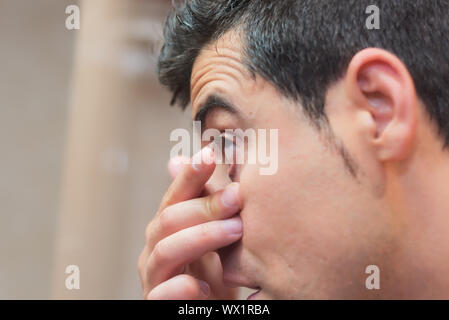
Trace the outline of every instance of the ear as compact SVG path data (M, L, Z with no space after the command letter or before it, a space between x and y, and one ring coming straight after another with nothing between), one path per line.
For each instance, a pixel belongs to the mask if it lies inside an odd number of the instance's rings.
M371 130L370 138L380 161L404 160L410 152L416 134L417 108L418 107L414 83L412 78L404 64L394 55L385 50L374 48L368 48L357 53L351 61L344 79L345 90L356 108L360 108L365 112L369 112L369 117L375 130Z

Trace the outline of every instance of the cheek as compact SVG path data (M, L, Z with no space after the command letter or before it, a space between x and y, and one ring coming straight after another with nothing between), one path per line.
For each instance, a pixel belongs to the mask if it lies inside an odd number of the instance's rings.
M241 189L241 194L244 205L241 215L244 225L244 241L245 247L267 263L273 264L272 256L276 255L279 262L279 255L290 255L292 247L297 248L299 244L304 243L303 239L321 227L318 225L303 231L309 215L315 212L315 206L322 196L322 186L326 183L322 179L320 173L324 167L323 161L313 147L303 143L302 148L298 148L298 144L280 135L279 143L278 170L274 175L261 175L259 171L260 165L246 165L242 171L240 179Z
M258 165L246 165L241 174L241 195L244 205L241 215L244 225L243 247L263 263L266 273L279 272L295 269L294 277L306 277L309 281L336 265L344 263L342 256L356 255L364 243L359 240L370 237L361 230L368 230L367 225L373 227L372 215L365 212L375 208L368 208L371 200L364 195L359 184L346 171L339 156L330 153L318 139L310 135L307 139L303 139L300 148L293 142L279 140L279 167L276 174L269 176L260 175Z

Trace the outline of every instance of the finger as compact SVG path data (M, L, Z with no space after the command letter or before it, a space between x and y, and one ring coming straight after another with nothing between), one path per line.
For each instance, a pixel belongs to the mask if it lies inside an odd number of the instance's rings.
M140 278L141 282L142 289L145 289L146 285L146 271L145 269L149 254L148 252L148 248L146 245L143 250L139 256L137 266L138 273Z
M229 218L236 214L240 210L239 191L239 183L233 183L228 185L225 189L203 198L197 198L178 203L165 208L158 218L160 223L154 225L159 228L159 232L153 233L157 239L149 239L149 242L156 242L176 232L196 225L215 220L221 220Z
M228 172L227 167L225 169L223 164L217 164L215 169L212 175L205 185L202 193L201 196L206 196L214 193L225 188L227 185L233 182L229 176Z
M146 266L147 277L150 289L179 273L182 267L198 259L206 253L231 244L241 238L243 231L242 220L238 217L219 221L213 221L191 227L180 231L169 236L158 242L151 253Z
M175 179L177 175L181 172L185 165L189 164L190 162L188 157L182 156L178 156L173 158L168 162L168 169L169 173L173 180L174 179Z
M153 248L155 244L164 238L181 230L210 221L227 219L233 216L240 210L239 187L239 183L232 183L222 190L205 198L197 198L179 203L165 208L159 217L154 220L149 226L147 232L147 244L146 248ZM147 257L142 256L139 260L139 274L141 274L142 284L145 285L146 281L146 274L145 269Z
M189 275L185 274L181 274L170 279L162 283L153 289L146 297L146 299L151 300L202 300L206 299L210 294L210 289L209 285L205 282L197 279Z
M208 146L204 148L190 160L189 164L184 166L168 189L162 200L160 207L158 211L159 212L169 205L194 198L200 195L203 189L205 184L212 174L215 168L213 149Z

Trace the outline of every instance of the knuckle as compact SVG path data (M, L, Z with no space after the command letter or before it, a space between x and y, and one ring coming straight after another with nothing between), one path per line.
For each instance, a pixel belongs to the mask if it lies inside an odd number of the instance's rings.
M158 239L161 227L160 226L160 219L156 216L147 226L145 232L145 237L147 246L151 248Z
M144 260L144 252L142 252L139 256L137 264L137 269L140 276L142 276L143 272Z
M207 220L210 220L214 219L215 213L213 207L213 200L212 196L207 196L202 203L203 203L203 208L204 214Z
M153 234L154 222L153 222L154 220L150 222L147 226L145 230L145 238L147 243L150 242L151 239Z
M164 195L163 195L161 203L160 210L171 203L173 196L174 198L175 192L175 188L176 184L173 182L169 187Z
M172 224L172 220L169 209L166 208L162 210L159 216L159 223L162 230L169 230Z
M202 224L200 225L199 226L198 236L201 240L202 241L208 241L211 236L210 228L208 224Z
M162 209L162 208L165 204L169 202L169 200L171 197L172 192L169 187L167 192L163 196L161 200L161 205L160 209Z
M158 242L154 247L152 253L152 260L153 260L155 264L162 264L168 260L169 258L167 251L164 247L163 242Z
M143 281L144 279L146 264L148 259L148 251L146 246L141 253L138 259L137 266L138 272L141 277Z

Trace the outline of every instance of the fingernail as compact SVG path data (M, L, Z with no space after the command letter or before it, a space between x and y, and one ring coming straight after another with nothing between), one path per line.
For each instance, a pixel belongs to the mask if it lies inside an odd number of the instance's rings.
M207 146L206 147L192 157L192 166L194 170L199 171L200 169L200 165L203 163L209 164L213 163L213 150L211 147Z
M224 230L230 234L241 234L243 229L242 221L239 219L233 219L229 220L226 220L222 221L222 226Z
M206 282L199 280L198 279L200 287L200 288L204 295L207 296L208 296L210 292L210 288L208 284Z
M226 187L221 196L221 199L224 206L231 208L239 207L239 200L238 196L239 188L239 183L232 183Z

